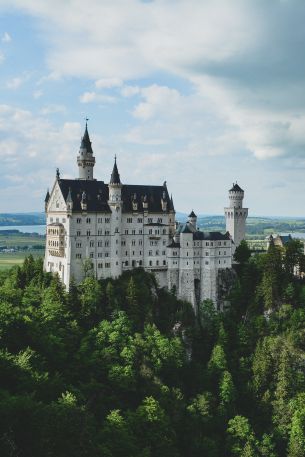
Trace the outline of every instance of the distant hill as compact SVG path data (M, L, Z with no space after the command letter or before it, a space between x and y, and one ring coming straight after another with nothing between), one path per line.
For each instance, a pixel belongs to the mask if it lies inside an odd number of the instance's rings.
M248 217L246 230L249 237L255 237L256 235L265 236L272 233L284 233L282 232L292 233L296 232L305 233L305 218L277 217ZM38 225L45 225L45 213L33 212L31 213L0 213L0 226ZM225 219L223 215L198 215L198 225L201 230L206 231L225 231ZM176 212L176 218L178 222L186 222L188 218L188 214L181 212Z
M46 220L45 218L45 214L37 212L38 213L32 212L34 213L0 213L0 226L7 226L30 225L41 225L45 224Z

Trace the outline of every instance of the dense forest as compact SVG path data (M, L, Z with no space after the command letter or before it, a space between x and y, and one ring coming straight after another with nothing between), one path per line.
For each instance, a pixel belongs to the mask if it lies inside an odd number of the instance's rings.
M292 240L282 251L271 244L267 254L251 256L245 242L237 250L236 282L230 293L231 307L224 312L216 312L211 301L202 302L195 316L190 304L178 300L174 290L167 292L157 286L154 276L139 269L124 274L118 279L96 280L88 275L78 287L73 282L67 293L57 278L43 272L41 260L28 257L22 266L0 274L0 455L16 457L178 457L182 456L203 457L303 457L305 453L305 281L298 272L305 270L302 244Z

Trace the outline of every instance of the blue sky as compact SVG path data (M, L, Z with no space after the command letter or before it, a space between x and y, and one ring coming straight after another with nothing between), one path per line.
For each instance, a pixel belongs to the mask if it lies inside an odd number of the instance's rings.
M177 210L188 211L193 208L198 213L221 214L228 200L226 193L234 180L245 189L245 202L252 215L273 215L304 216L305 174L305 2L300 0L159 0L152 1L126 0L91 0L87 2L79 0L0 0L0 212L41 211L46 190L53 185L56 167L60 167L61 177L77 177L76 157L84 127L84 117L89 116L89 130L96 158L95 177L108 182L116 153L122 181L126 183L161 184L166 180Z

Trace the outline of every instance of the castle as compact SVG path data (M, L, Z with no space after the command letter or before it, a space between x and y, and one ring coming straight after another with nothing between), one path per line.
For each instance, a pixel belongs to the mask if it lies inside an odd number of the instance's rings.
M47 219L47 231L44 267L47 272L56 272L68 289L72 277L79 284L90 269L95 278L117 277L127 270L139 267L154 273L160 286L176 290L178 296L191 302L196 309L198 303L205 299L211 299L218 308L222 307L224 295L221 291L227 277L232 271L232 260L234 249L245 236L245 222L249 210L242 207L244 193L237 183L229 190L230 205L225 210L227 233L213 232L203 232L197 229L197 217L192 210L185 225L175 222L175 212L173 200L169 195L166 182L159 186L147 185L128 185L122 184L115 157L113 169L109 183L96 180L93 173L95 161L86 123L77 160L80 176L76 179L61 179L58 168L51 193L47 192L45 200L45 208Z

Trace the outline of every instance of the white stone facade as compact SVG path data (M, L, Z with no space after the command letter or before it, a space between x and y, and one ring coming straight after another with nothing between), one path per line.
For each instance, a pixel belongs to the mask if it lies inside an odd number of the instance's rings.
M212 300L219 308L222 300L218 293L218 281L219 271L230 271L232 266L232 242L229 235L216 232L202 232L196 229L197 220L196 215L192 212L187 223L176 226L173 202L168 193L166 182L161 186L147 186L125 185L121 183L116 160L109 184L94 179L93 172L95 162L87 129L87 126L77 161L79 169L79 178L74 180L61 179L58 171L52 191L48 193L45 202L47 221L47 234L44 266L46 271L57 273L68 289L72 277L77 283L81 282L85 275L86 268L91 268L95 278L119 277L124 271L139 267L154 273L161 287L175 288L179 297L188 300L196 307L199 302L207 298ZM238 232L232 231L232 238Z

